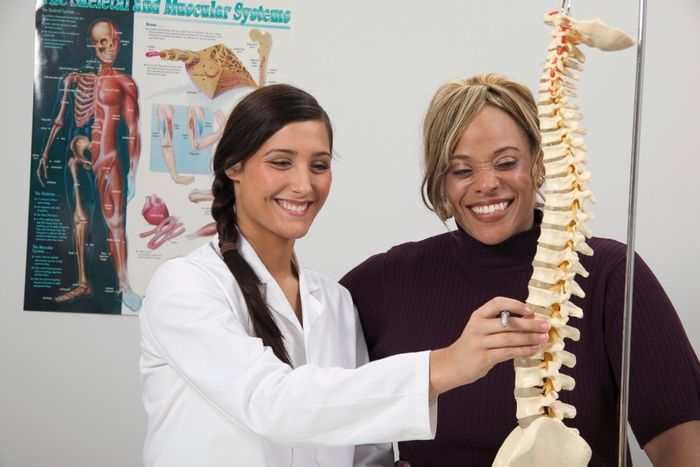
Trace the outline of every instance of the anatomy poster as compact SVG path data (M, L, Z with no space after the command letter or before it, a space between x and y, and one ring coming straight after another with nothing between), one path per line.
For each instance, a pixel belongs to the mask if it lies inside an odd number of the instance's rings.
M291 80L294 45L294 2L281 0L250 4L232 0L195 3L167 0L38 0L36 10L36 41L34 99L24 310L116 314L138 314L149 278L164 260L185 254L205 242L216 232L210 215L211 160L229 112L242 97L258 87Z

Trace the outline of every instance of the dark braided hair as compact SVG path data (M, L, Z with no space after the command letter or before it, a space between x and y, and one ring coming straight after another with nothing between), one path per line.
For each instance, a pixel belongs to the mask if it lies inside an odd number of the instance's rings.
M212 184L213 201L210 212L216 222L219 239L219 247L225 262L242 291L256 335L262 339L264 345L270 346L277 357L284 362L291 365L290 359L284 346L282 334L274 320L263 293L262 284L250 265L245 261L236 248L240 235L235 208L235 196L233 186L225 171L238 163L243 163L259 149L270 137L289 123L305 121L320 121L326 125L331 151L333 142L331 123L326 113L313 96L293 86L278 83L258 89L247 96L234 108L228 119L222 137L217 146L213 161L214 180Z

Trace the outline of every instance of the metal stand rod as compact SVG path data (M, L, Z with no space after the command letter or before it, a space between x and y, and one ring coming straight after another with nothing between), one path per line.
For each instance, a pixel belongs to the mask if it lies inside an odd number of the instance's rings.
M621 369L618 462L619 467L627 467L627 422L629 387L629 374L632 324L632 310L634 271L637 181L639 148L642 108L643 76L646 12L646 0L640 0L639 7L639 21L635 86L635 102L633 124L628 215L626 271L624 308L623 317L622 352Z

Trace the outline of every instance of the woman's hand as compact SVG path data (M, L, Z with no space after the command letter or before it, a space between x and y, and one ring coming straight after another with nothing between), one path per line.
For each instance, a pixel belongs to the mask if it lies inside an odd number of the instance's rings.
M522 302L504 297L495 297L473 312L461 335L453 344L446 348L432 351L430 355L430 396L434 397L453 388L474 382L484 376L497 363L515 358L528 356L536 353L548 339L549 323L532 319L533 311ZM505 327L501 326L499 315L504 310L509 311L512 315Z

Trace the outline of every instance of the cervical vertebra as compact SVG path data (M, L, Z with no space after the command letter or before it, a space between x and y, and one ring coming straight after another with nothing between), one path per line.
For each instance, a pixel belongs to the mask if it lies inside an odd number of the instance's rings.
M576 417L576 408L558 400L560 391L574 389L575 379L560 372L562 366L572 368L576 363L576 357L565 349L564 338L579 340L579 330L568 325L569 317L583 317L582 310L570 301L572 294L582 298L586 295L574 279L577 274L586 278L588 274L579 261L579 254L592 255L593 251L585 242L592 235L584 222L592 218L585 201L596 202L586 185L591 176L585 165L587 156L581 135L586 133L579 123L583 116L570 98L576 97L574 80L579 80L573 70L581 70L585 57L576 45L583 43L604 50L619 50L634 45L634 40L623 32L608 26L598 19L590 21L578 21L556 11L545 16L545 23L554 26L539 88L538 104L546 180L544 212L527 301L535 310L536 318L551 322L550 339L539 352L531 357L515 360L515 396L519 426L507 437L494 462L494 466L586 466L591 456L591 450L575 429L566 427L561 419Z

